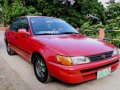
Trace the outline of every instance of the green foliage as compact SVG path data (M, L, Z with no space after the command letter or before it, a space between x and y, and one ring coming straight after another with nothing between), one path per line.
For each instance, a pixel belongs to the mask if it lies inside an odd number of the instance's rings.
M105 27L102 23L96 24L91 26L89 23L90 22L88 22L84 23L81 27L80 30L92 30L96 31L100 29L101 28L105 28Z
M5 22L7 24L9 24L12 19L18 17L18 16L29 15L38 15L51 16L64 19L65 20L71 24L75 27L76 27L80 26L79 27L86 22L92 22L93 20L87 17L87 14L93 14L91 15L95 14L97 18L98 17L104 24L105 22L105 11L101 3L97 3L99 2L96 0L90 0L92 1L86 0L76 0L74 4L72 6L70 2L71 1L66 0L66 1L63 5L63 0L21 0L23 1L17 0L4 0L4 19L6 19Z
M80 13L82 16L82 18L84 22L88 21L88 18L85 16L88 14L96 15L100 20L101 21L104 23L105 23L106 16L105 15L105 11L103 5L100 3L98 3L98 0L76 0L76 2L74 6L75 6L78 12L80 12ZM91 21L90 19L89 22Z
M90 22L88 22L84 23L81 27L80 30L92 30L92 28L89 23Z
M26 10L27 14L25 15L31 15L32 16L36 15L40 15L41 17L42 13L39 13L34 7L30 6L26 7L30 9L28 9Z
M120 16L117 17L113 19L111 19L109 20L107 26L106 24L106 29L109 30L120 30Z
M120 30L120 3L112 3L112 4L108 6L107 11L106 10L108 20L107 21L106 29L109 30Z
M24 6L24 3L23 2L18 0L14 0L11 2L8 0L4 0L3 9L4 24L6 25L10 23L11 23L12 20L20 16L31 15L43 15L37 11L33 6Z
M24 6L21 1L14 1L14 3L12 3L12 5L11 12L12 10L11 14L11 18L15 18L19 16L32 15L41 15L35 8L31 6L25 7Z
M107 18L106 23L106 25L103 25L102 23L94 25L90 25L89 22L85 23L82 25L80 30L82 30L80 32L86 35L88 35L92 37L97 37L98 36L98 32L99 28L105 28L106 29L105 33L106 31L106 35L105 39L110 42L114 44L119 47L120 47L120 32L113 31L116 30L120 30L120 3L113 3L109 6L108 7L106 11ZM91 31L85 31L87 30L93 30Z
M10 12L10 7L8 5L8 0L4 0L3 5L3 15L4 25L6 26L10 21L10 15L11 17Z
M106 12L107 14L108 19L114 19L119 16L120 16L120 3L112 3L114 4L109 5Z
M12 3L11 10L11 17L12 19L17 17L20 16L26 15L27 14L26 10L27 12L27 8L23 6L24 5L20 2L22 1L18 1L16 0Z

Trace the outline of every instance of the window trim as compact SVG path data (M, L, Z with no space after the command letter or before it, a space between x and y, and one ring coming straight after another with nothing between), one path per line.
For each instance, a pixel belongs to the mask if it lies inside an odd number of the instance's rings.
M13 21L12 24L11 23L9 29L14 32L18 32L18 30L16 31L15 30L12 30L11 26L16 22L18 22L18 24L19 24L20 20L22 20L22 19L26 19L27 22L27 25L28 25L27 33L29 30L30 27L29 27L29 22L28 22L28 19L25 17L18 18ZM19 25L18 26L19 27ZM18 29L19 29L19 28Z
M10 26L9 29L14 32L18 32L16 31L11 28L14 23L20 20L18 18L14 20Z

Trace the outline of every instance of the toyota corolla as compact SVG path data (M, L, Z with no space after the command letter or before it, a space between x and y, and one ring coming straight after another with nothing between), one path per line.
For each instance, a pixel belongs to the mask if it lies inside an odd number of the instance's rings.
M52 80L53 77L67 83L74 84L83 82L94 79L99 79L106 76L111 74L112 72L116 70L119 64L119 60L120 56L117 47L105 41L97 39L94 39L81 34L75 30L72 26L63 20L57 18L40 16L23 16L25 17L20 17L15 20L6 31L5 34L5 40L7 51L9 55L13 55L17 54L24 58L27 61L33 64L34 70L36 76L39 81L45 83Z

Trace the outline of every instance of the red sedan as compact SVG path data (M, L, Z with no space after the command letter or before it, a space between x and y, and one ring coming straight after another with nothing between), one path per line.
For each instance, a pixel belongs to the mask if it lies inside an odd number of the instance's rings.
M94 79L99 79L110 74L111 73L116 70L119 64L119 60L120 56L117 48L113 45L109 43L102 40L94 39L90 38L79 33L70 25L66 22L60 19L55 18L51 17L35 16L27 16L23 17L20 17L15 20L10 26L8 30L6 30L5 35L5 40L7 51L9 55L13 55L17 54L24 58L27 61L33 64L35 73L36 76L39 81L44 83L49 81L53 79L51 78L54 77L67 83L74 84Z

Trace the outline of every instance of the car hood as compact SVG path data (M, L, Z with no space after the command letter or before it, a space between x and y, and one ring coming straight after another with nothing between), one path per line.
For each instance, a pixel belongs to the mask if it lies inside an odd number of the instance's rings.
M55 50L57 54L60 54L68 56L86 56L98 54L107 52L112 51L113 51L114 46L111 44L101 40L94 39L78 34L70 34L68 35L41 35L33 37L33 38L41 43L42 43L47 47L51 48L54 52Z

